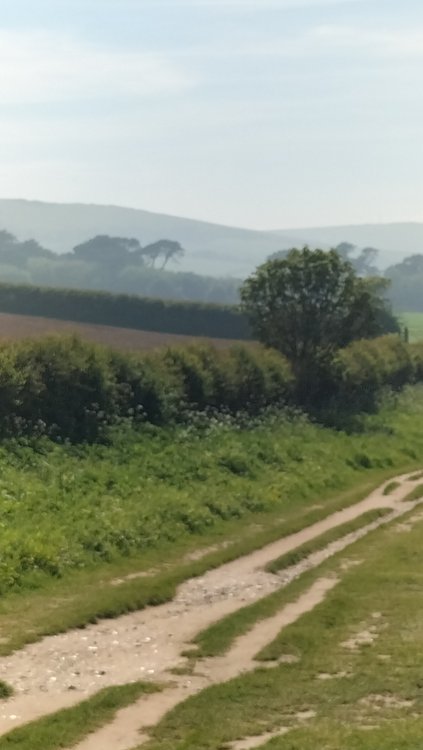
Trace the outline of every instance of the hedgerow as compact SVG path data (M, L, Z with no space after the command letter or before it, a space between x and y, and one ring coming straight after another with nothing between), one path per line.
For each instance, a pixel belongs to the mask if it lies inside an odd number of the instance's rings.
M137 424L144 422L161 425L184 421L187 411L210 409L221 411L254 413L271 404L286 404L292 400L293 378L288 362L275 353L258 347L235 347L226 351L219 351L210 346L195 346L146 355L124 354L82 341L76 337L50 337L35 341L4 343L0 346L0 437L43 434L62 440L94 442L105 437L108 427L124 420Z
M106 292L31 286L27 284L17 285L0 283L0 312L6 313L23 314L86 323L106 325L150 331L241 340L251 339L251 331L246 318L236 306L164 300L124 294L114 294Z
M185 421L195 412L256 415L269 406L298 407L295 379L288 361L276 351L257 345L237 345L226 350L219 350L204 344L169 349L146 355L126 354L84 342L76 337L52 337L34 341L3 343L0 347L0 438L44 434L55 439L75 442L94 442L106 438L110 426L126 421L134 425L148 423L162 426ZM384 389L400 390L404 385L423 380L423 346L403 343L398 336L386 336L378 339L355 342L339 352L330 365L319 376L310 410L326 421L333 413L352 414L374 410Z

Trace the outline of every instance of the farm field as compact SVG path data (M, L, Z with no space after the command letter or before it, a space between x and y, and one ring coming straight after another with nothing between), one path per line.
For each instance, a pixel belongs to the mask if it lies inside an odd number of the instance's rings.
M423 339L423 313L417 312L412 312L408 313L403 313L399 316L402 323L409 328L410 341L418 341Z
M362 423L362 431L349 435L308 423L301 415L271 414L244 425L213 421L208 427L118 429L109 445L59 446L44 440L4 443L1 449L0 679L14 691L0 711L0 748L34 749L34 737L45 750L77 746L78 750L131 750L141 743L152 750L250 748L252 734L271 747L291 749L319 745L327 723L345 748L371 748L356 743L355 712L348 705L358 701L362 723L370 726L360 737L371 737L373 701L385 722L418 713L416 645L409 659L384 642L391 611L405 618L406 596L414 597L407 634L418 634L419 579L417 542L407 549L417 517L409 514L421 501L423 388L414 386ZM363 684L360 637L357 648L335 650L338 636L346 641L365 631L373 635L380 625L380 652L399 666L384 687L390 665L375 655L371 676ZM102 698L103 688L135 684L144 679L159 692L146 695L144 686ZM87 718L95 700L102 709L95 727ZM275 669L256 670L258 650ZM140 728L157 723L157 728L140 735ZM392 586L381 585L392 574Z
M68 335L76 334L82 339L99 344L126 351L148 351L162 347L196 343L200 340L205 340L220 348L226 348L234 344L234 340L206 338L202 339L193 336L146 331L102 325L86 324L41 317L0 313L0 340L19 340L29 338L36 339L55 334Z

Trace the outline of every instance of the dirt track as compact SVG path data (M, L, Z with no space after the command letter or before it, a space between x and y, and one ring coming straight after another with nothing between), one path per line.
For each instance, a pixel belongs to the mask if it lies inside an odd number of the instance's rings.
M142 679L172 683L164 692L143 698L135 705L120 711L113 722L81 743L76 750L128 750L141 741L140 728L153 724L173 706L190 695L212 683L222 682L246 670L254 668L254 655L275 637L281 628L292 622L318 604L336 583L335 579L321 579L297 601L287 606L274 617L259 623L248 633L236 641L227 657L203 660L199 667L199 673L188 677L176 677L170 673L171 668L185 664L181 653L198 632L224 616L274 591L347 546L376 527L407 512L414 504L400 502L417 483L409 481L407 475L397 478L401 485L389 496L383 496L383 486L355 505L333 515L300 532L183 584L172 602L79 630L44 639L8 657L0 659L0 676L15 688L16 696L4 703L0 712L0 735L13 727L78 702L106 686ZM370 509L392 507L392 513L337 541L279 575L264 573L263 568L268 562L331 529L357 517Z

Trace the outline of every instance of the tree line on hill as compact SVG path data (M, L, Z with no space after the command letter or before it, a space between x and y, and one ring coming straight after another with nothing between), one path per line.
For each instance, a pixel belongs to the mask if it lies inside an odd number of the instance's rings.
M78 245L70 252L59 255L43 247L35 240L20 241L5 229L0 234L0 281L18 284L109 291L114 293L135 294L141 296L177 300L189 300L225 304L237 303L240 283L239 279L211 277L187 272L168 271L168 264L181 258L185 251L177 241L163 239L143 247L138 239L98 235Z
M179 300L232 305L239 304L242 280L228 277L222 278L169 270L169 264L177 262L186 252L177 241L165 239L143 246L138 239L133 238L98 235L74 247L72 251L60 255L43 247L34 239L20 241L12 234L5 230L0 230L0 282L101 291L172 300ZM423 254L415 254L388 268L381 274L376 265L379 251L372 247L359 248L347 242L341 242L335 249L339 256L350 263L358 276L384 278L386 295L397 311L423 311ZM282 250L269 256L269 260L286 258L290 250Z

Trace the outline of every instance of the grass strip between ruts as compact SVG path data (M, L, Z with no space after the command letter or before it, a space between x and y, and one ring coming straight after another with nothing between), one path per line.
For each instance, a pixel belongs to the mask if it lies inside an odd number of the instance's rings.
M15 750L60 750L73 747L87 736L112 720L118 710L133 703L144 694L150 694L159 690L158 686L148 683L136 682L130 684L105 688L90 698L70 708L64 709L15 729L0 738L0 750L5 750L11 748Z
M212 657L224 654L228 651L235 640L247 632L258 622L273 616L284 606L293 601L307 590L322 574L322 564L314 568L310 569L294 580L287 586L278 590L267 596L223 618L198 634L193 640L194 648L185 653L196 660L205 657ZM344 551L341 551L325 562L330 566L335 564ZM402 518L408 517L408 512Z
M340 553L303 577L309 587L312 578L338 573L340 582L319 605L283 630L261 655L263 659L275 661L274 668L253 670L227 682L212 686L177 706L155 728L144 750L214 750L218 747L235 747L241 738L260 737L285 727L289 732L262 746L278 750L314 750L323 746L327 750L373 750L420 750L423 733L423 688L420 655L421 646L422 571L415 563L420 556L422 524L418 509L413 509L400 518L381 526L372 536L372 544L366 536L354 544L354 557L359 565L344 567L345 557ZM299 580L289 587L292 601L297 596ZM411 523L409 534L400 533L403 519ZM288 655L296 659L289 662L278 660Z
M321 550L330 544L350 534L393 512L391 508L381 508L369 511L348 522L335 527L304 544L286 553L273 561L266 566L266 570L271 573L277 573L284 569L300 562L312 554Z

